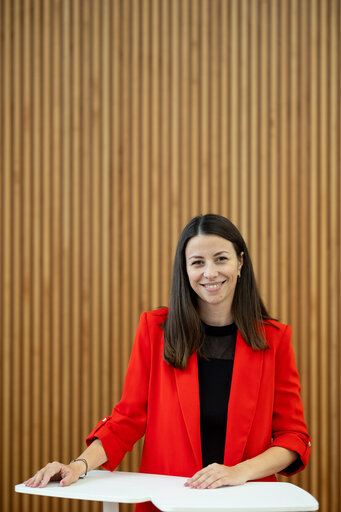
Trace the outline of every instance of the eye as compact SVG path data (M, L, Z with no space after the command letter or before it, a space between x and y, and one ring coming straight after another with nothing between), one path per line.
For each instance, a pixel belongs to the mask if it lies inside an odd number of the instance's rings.
M198 266L204 263L203 262L202 260L196 260L192 262L191 265L192 266Z
M219 262L223 262L228 261L228 258L225 256L221 256L219 257L218 257L216 261L219 263Z

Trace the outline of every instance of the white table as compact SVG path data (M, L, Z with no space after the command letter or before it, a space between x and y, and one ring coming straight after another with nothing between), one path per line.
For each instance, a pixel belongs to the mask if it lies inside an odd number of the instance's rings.
M118 512L120 503L138 503L150 501L163 512L210 512L214 511L223 512L305 512L318 510L318 502L308 493L302 489L290 483L279 483L249 482L243 485L234 487L225 487L213 490L205 490L193 489L183 486L187 478L168 476L116 471L112 473L105 471L96 470L88 473L87 477L68 487L60 487L59 483L53 482L43 489L27 487L23 484L15 485L16 492L28 494L103 502L103 512Z

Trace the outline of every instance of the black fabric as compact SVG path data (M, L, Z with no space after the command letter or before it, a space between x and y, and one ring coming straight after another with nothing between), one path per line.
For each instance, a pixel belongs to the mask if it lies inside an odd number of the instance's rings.
M237 327L233 324L220 327L204 325L205 331L204 343L201 352L202 356L198 357L199 395L200 393L200 422L201 436L202 458L203 467L214 462L223 464L224 456L227 418L228 404L232 377L234 356L237 332Z

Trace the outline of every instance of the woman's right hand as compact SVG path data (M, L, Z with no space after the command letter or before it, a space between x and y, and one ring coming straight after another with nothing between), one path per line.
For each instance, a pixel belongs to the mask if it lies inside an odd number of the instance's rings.
M43 488L51 481L60 481L60 486L67 486L77 481L84 472L85 467L83 461L76 461L67 465L54 461L56 462L49 463L41 469L32 477L23 483L28 487L36 487Z

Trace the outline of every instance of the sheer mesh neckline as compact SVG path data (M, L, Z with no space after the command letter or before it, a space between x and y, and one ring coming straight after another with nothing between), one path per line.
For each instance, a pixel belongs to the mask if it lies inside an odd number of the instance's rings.
M205 332L203 344L200 350L200 356L204 359L208 359L233 360L234 358L235 349L237 333L237 327L235 323L223 326L211 326L204 323L203 324Z
M236 334L237 332L237 327L235 323L230 324L222 326L215 326L209 325L203 322L202 321L204 328L205 334L209 336L215 336L217 337L222 336L226 336L232 334Z

